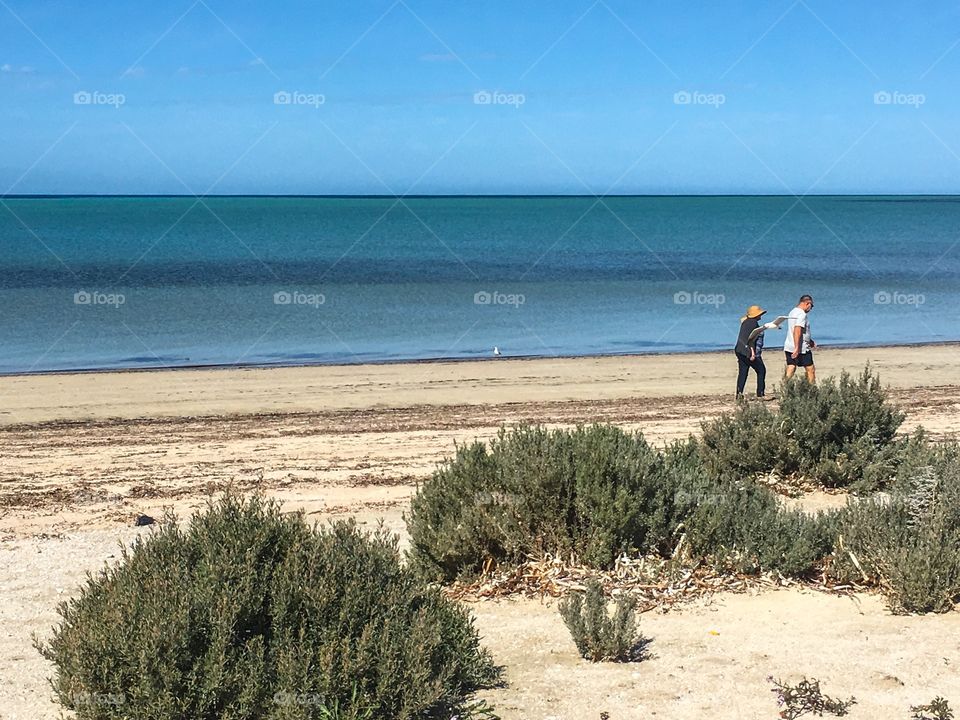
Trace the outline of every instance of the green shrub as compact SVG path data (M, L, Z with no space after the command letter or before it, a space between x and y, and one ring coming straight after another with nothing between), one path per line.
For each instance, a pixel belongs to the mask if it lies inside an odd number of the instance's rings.
M902 473L898 476L894 490L890 495L851 503L843 514L841 522L842 550L838 552L836 572L841 579L861 577L861 572L878 581L884 589L892 609L904 612L949 611L960 597L960 457L960 450L954 445L927 450L929 465L912 465L909 475Z
M845 716L856 701L854 697L844 700L835 699L823 694L817 679L809 680L805 678L795 685L786 684L769 676L768 680L774 685L773 691L777 698L777 705L783 708L778 715L782 718L793 720L808 714L822 716L826 713L837 716Z
M616 600L615 609L612 615L608 613L604 592L599 580L589 580L586 585L586 592L572 592L559 603L559 612L571 634L578 651L582 657L593 662L605 661L628 662L642 659L647 640L639 634L636 616L636 601L634 597L621 595Z
M808 514L799 510L787 510L780 507L776 497L770 490L752 483L722 483L717 486L709 501L702 503L687 520L686 527L689 541L698 556L709 557L719 564L732 564L737 571L749 573L774 570L788 577L803 577L818 569L835 544L837 529L837 513Z
M894 475L898 444L893 442L897 431L904 419L904 413L889 405L878 376L867 367L856 379L844 371L838 381L831 377L816 385L798 379L785 383L780 396L780 413L784 420L785 433L796 446L800 471L830 487L857 485L859 489L873 489Z
M500 433L489 449L480 443L458 448L455 458L443 464L415 495L407 522L411 537L411 564L431 580L448 580L480 571L487 562L514 564L545 553L571 553L591 568L609 568L620 553L657 553L669 557L682 529L695 553L724 565L732 561L742 572L776 570L786 575L804 575L816 569L835 544L835 528L828 519L780 509L775 494L760 485L713 478L704 470L696 442L675 443L659 454L638 435L631 435L609 425L565 430L522 427Z
M703 474L695 454L689 447L679 446L665 456L652 449L641 435L628 434L613 426L596 426L550 431L540 427L519 427L509 432L502 430L488 449L482 442L458 447L453 458L444 462L413 498L407 524L411 539L410 559L414 567L431 580L447 580L481 570L485 560L512 563L543 553L572 553L591 567L609 567L620 553L663 549L668 547L672 532L680 520L675 511L675 498L687 474Z
M746 573L773 572L798 579L826 572L843 581L863 578L881 583L894 608L908 611L948 610L960 593L960 450L955 446L932 446L921 433L900 444L896 475L883 480L892 493L850 503L846 509L814 514L782 508L774 492L755 482L710 474L701 461L705 451L694 441L673 444L659 454L640 437L606 425L566 431L524 427L502 432L489 448L480 442L461 448L417 491L407 523L411 538L410 561L415 571L429 579L446 581L481 571L491 562L512 565L549 553L559 553L594 568L609 568L620 553L655 553L669 558L680 540L692 558Z
M59 606L62 620L38 650L56 667L52 685L57 700L82 720L118 720L132 717L165 720L320 718L420 718L448 714L463 707L466 694L495 681L497 672L480 642L467 611L426 586L401 565L395 539L382 530L363 535L352 522L337 523L328 529L310 528L300 514L284 515L274 502L226 497L179 528L173 518L123 552L121 561L89 578L77 597Z
M894 475L903 455L909 451L909 441L895 439L896 433L904 418L903 413L890 405L878 378L868 367L856 379L845 372L838 379L828 378L815 386L800 378L789 381L781 388L779 410L775 412L764 405L740 404L735 411L704 423L701 447L705 468L718 477L737 480L761 474L774 473L785 478L804 476L828 487L845 487L858 492L864 492L885 486Z
M796 449L792 447L782 427L782 419L765 404L740 403L733 413L726 413L702 424L701 450L704 465L713 476L734 481L749 478L762 473L776 472L782 475L789 475L799 470Z
M938 696L928 704L916 706L911 706L911 720L953 720L954 714L947 700Z

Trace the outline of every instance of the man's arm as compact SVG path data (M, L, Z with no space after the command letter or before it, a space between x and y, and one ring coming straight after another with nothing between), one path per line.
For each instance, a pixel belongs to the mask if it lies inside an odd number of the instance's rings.
M791 355L794 358L798 358L802 347L802 336L804 327L797 323L793 329L793 334L795 349Z

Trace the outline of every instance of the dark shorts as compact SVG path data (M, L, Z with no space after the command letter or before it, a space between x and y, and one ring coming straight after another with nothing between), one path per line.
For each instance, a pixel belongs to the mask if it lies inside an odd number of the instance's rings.
M785 351L786 363L789 366L806 367L810 367L814 365L813 353L810 351L799 354L797 358L793 358L791 353Z

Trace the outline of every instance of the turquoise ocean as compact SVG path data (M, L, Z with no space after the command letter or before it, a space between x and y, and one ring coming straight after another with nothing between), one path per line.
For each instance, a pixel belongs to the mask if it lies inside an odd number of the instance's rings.
M813 335L821 345L877 345L960 340L960 197L876 196L761 197L204 197L4 197L0 205L0 373L182 366L318 364L491 357L496 346L505 357L701 351L732 348L740 316L748 304L761 304L771 317L788 312L802 292L814 294ZM783 340L779 330L766 340L772 352Z

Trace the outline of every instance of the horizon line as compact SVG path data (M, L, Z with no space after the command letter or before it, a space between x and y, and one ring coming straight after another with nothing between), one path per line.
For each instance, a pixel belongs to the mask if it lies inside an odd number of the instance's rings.
M927 197L960 198L960 193L904 193L851 192L847 193L809 193L800 195L789 193L615 193L605 194L563 193L449 193L396 195L391 194L335 193L223 193L201 194L177 193L14 193L0 194L0 199L49 199L72 198L305 198L330 199L427 199L484 198L498 199L523 198L586 198L745 198L765 197L776 198L831 197Z

